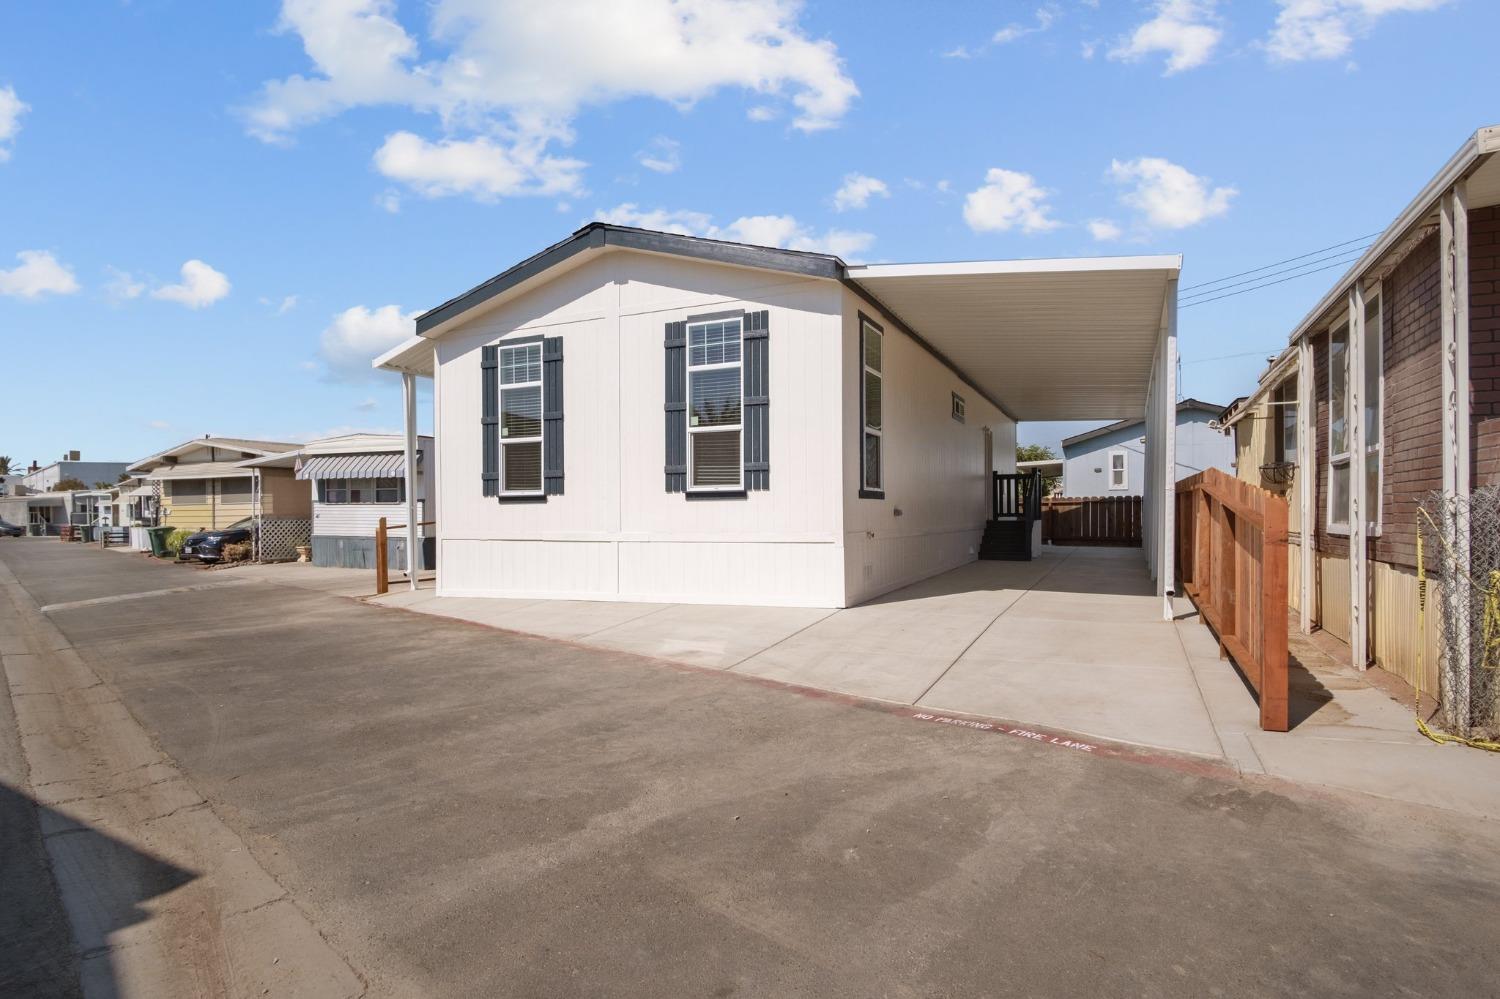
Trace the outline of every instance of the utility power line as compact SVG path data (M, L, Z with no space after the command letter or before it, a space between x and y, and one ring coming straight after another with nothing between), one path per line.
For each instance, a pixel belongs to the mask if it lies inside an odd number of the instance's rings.
M1334 263L1293 274L1289 276L1255 285L1235 291L1230 291L1218 296L1197 299L1188 303L1179 305L1179 310L1213 302L1259 290L1336 267L1346 267L1350 261L1339 261Z
M1231 289L1253 284L1260 286L1268 279L1288 274L1299 276L1303 273L1314 273L1320 268L1315 265L1326 264L1331 266L1341 263L1347 264L1355 262L1369 244L1324 257L1318 258L1280 270L1272 270L1260 275L1184 296L1180 296L1179 301L1191 303L1196 300L1218 295Z
M1227 276L1180 289L1182 293L1220 284L1227 281L1311 257L1320 255L1352 244L1371 240L1380 234L1376 232L1358 237L1320 249Z

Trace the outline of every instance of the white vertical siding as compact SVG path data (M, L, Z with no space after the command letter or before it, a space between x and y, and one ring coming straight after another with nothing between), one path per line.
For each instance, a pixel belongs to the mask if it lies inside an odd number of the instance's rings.
M1015 468L1015 424L917 342L899 331L890 318L844 290L843 353L840 366L845 395L842 418L845 591L846 604L854 604L975 559L990 512L990 485L985 479L983 427L992 427L993 470L1007 473ZM883 327L883 453L884 499L860 499L860 350L859 315L861 311ZM961 424L951 418L951 393L958 392L966 401L966 420Z
M830 282L619 250L603 255L448 334L437 342L436 419L443 445L438 491L443 503L439 589L446 594L542 596L837 606L843 598L840 540L840 288ZM698 314L736 309L770 310L770 489L734 498L690 499L664 491L664 324ZM564 493L541 502L503 502L480 495L480 347L536 334L563 337L565 466Z

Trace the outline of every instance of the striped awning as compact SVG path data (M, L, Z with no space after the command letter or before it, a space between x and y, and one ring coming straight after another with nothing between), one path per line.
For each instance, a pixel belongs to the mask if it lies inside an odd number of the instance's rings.
M382 452L338 455L322 455L306 456L299 459L296 468L296 479L303 480L362 478L401 478L405 476L405 463L404 454L400 452ZM421 453L417 452L417 461L421 462Z

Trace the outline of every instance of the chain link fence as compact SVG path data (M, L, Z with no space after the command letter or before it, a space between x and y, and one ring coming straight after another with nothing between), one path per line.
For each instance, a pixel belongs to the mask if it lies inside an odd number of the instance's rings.
M1461 736L1491 737L1500 736L1500 487L1490 486L1474 490L1466 500L1433 492L1422 505L1431 522L1422 517L1426 572L1441 583L1436 611L1440 621L1440 700L1445 728ZM1465 537L1469 539L1467 567L1460 565L1461 552L1452 539Z

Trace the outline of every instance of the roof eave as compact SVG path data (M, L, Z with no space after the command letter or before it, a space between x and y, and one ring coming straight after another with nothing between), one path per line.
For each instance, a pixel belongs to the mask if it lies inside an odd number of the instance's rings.
M1456 182L1470 172L1480 159L1500 150L1500 126L1488 126L1476 130L1375 241L1367 251L1331 286L1329 290L1295 327L1288 342L1295 343L1321 324L1322 317L1345 297L1353 283L1378 262L1404 237L1405 233L1433 211L1439 198Z

